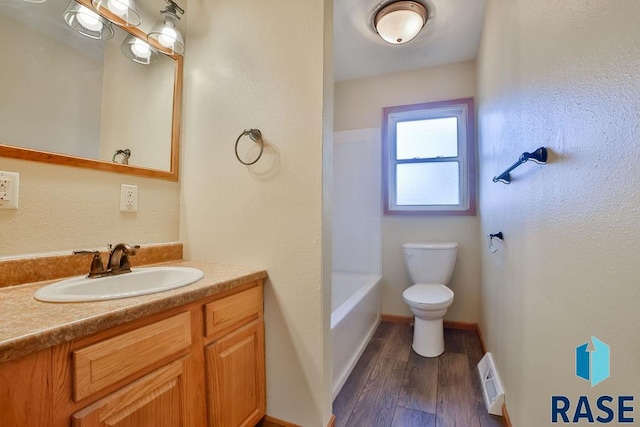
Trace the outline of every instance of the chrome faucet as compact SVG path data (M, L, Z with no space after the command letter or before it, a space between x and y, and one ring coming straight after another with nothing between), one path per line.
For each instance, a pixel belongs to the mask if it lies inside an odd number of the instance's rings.
M112 247L109 245L110 251L107 267L109 274L115 275L132 272L129 258L130 255L135 255L140 246L138 245L132 246L125 243L119 243Z

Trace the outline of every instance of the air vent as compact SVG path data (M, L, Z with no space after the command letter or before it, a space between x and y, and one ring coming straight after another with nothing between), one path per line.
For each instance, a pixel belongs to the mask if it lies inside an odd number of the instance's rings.
M504 403L504 390L496 369L491 353L487 352L478 364L478 371L482 388L485 405L489 413L495 415L502 415L502 407Z

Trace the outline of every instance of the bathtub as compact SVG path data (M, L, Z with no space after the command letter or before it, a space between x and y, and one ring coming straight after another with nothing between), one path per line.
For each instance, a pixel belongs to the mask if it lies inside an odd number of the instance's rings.
M334 272L332 276L332 301L331 330L333 342L333 375L332 379L333 399L336 397L368 343L380 321L380 275L338 272Z

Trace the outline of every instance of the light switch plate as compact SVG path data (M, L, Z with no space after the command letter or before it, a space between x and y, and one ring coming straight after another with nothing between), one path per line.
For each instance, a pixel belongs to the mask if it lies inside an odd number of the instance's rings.
M0 171L0 209L18 209L19 189L19 173Z
M125 212L137 212L138 206L138 187L134 185L121 184L120 211Z

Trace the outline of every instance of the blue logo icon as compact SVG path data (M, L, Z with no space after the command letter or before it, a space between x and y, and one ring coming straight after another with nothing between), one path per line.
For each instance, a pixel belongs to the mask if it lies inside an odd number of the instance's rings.
M607 379L610 375L610 346L592 336L591 341L594 349L588 350L589 342L576 347L576 376L590 382L592 387Z

